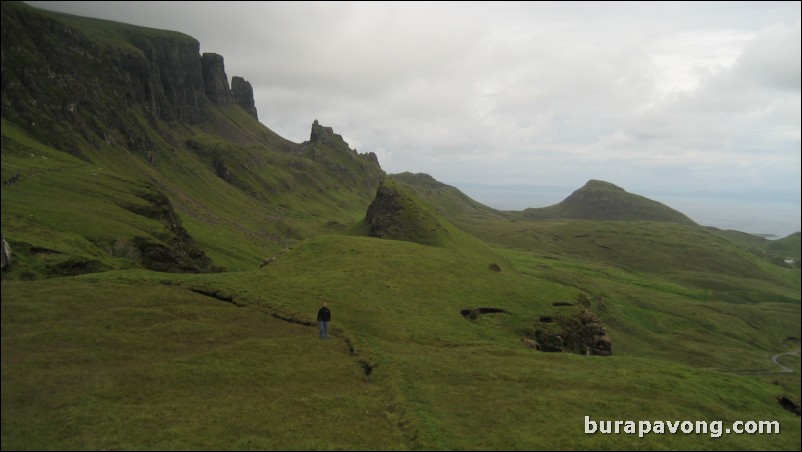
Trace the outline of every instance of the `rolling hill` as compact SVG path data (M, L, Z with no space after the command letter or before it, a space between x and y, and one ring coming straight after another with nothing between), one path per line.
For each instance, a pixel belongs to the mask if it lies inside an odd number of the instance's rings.
M542 208L530 208L523 211L523 217L530 220L564 219L618 221L657 221L691 225L696 224L684 215L660 203L641 196L629 193L617 186L608 182L591 180L564 200L553 206Z
M250 87L242 76L228 80L221 55L199 53L199 42L181 33L46 12L15 2L2 2L2 232L11 254L2 274L2 449L312 450L319 449L590 449L799 450L800 418L777 401L800 402L799 357L779 357L794 373L778 373L771 356L800 348L800 269L777 258L799 252L799 234L776 242L696 225L679 212L605 182L591 181L556 206L508 213L489 208L425 174L385 175L374 153L357 153L333 129L312 119L309 140L293 144L258 121ZM776 421L782 428L778 434L585 434L585 415L595 420L704 421ZM606 334L613 354L546 353L537 331L569 332L590 319ZM332 307L332 339L318 340L313 317L323 298Z

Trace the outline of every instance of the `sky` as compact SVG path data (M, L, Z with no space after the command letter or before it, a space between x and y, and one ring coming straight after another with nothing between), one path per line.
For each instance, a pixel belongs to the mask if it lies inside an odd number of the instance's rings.
M357 152L375 152L386 172L425 172L494 207L512 209L546 206L533 194L546 187L562 189L556 203L591 179L603 180L675 207L698 222L722 228L784 235L801 230L800 110L800 2L626 2L448 3L156 2L26 2L37 7L187 33L200 41L201 51L222 54L228 76L242 76L252 84L260 122L295 143L308 140L313 120L334 128ZM726 216L737 205L741 216L756 221L753 227ZM499 187L512 187L523 194L519 197L498 198Z

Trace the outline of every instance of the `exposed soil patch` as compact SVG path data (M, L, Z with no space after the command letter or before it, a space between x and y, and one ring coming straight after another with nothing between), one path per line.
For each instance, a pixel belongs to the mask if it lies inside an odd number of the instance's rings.
M479 308L467 309L462 309L460 312L461 315L466 318L475 318L482 314L494 314L499 313L512 314L505 310L500 308L488 307L477 307Z
M798 416L800 416L802 411L800 405L795 402L787 396L777 397L779 404L785 409L794 413Z
M40 247L30 247L30 252L34 254L44 255L59 254L63 254L62 252L46 248Z
M359 363L363 370L364 375L367 376L371 375L373 371L378 365L378 364L369 363L368 361L363 360L359 360Z
M75 276L85 274L101 272L108 269L108 266L97 260L68 259L68 260L47 267L47 272L52 276Z
M271 313L270 315L275 318L281 320L291 323L307 326L313 326L317 323L307 320L299 319L294 317L281 314L277 313Z
M190 291L203 295L214 298L218 300L232 304L238 307L243 307L245 305L235 301L234 297L230 295L226 295L214 290L195 288L189 288Z

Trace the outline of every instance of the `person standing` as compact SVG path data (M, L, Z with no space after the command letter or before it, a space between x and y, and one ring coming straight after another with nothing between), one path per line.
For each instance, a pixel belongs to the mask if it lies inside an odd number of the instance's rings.
M327 305L327 301L322 301L322 306L319 310L317 316L317 320L319 324L320 338L323 339L328 337L329 323L331 319L331 312Z

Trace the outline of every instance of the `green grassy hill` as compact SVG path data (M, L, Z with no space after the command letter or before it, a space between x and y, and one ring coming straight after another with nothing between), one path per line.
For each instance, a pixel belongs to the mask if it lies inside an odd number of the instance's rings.
M303 450L330 449L580 449L799 450L800 417L780 407L778 396L800 402L799 357L787 355L780 359L795 372L779 374L771 356L800 347L800 269L777 260L799 252L799 234L776 242L697 226L675 211L606 183L592 181L562 203L538 212L499 212L422 173L385 176L374 153L358 154L332 129L313 121L308 142L290 143L257 121L254 114L225 99L226 89L204 77L198 42L186 35L105 21L46 13L19 3L2 2L2 231L13 261L2 273L2 449ZM596 421L721 421L725 430L737 421L777 421L782 431L774 434L585 434L585 415ZM585 318L599 318L611 343L611 357L531 350L535 329ZM325 297L333 311L331 340L318 340L314 314Z
M629 193L611 183L595 180L591 180L564 200L553 206L542 208L531 208L523 210L523 217L531 220L563 219L634 221L659 221L694 225L695 223L683 214L672 209L660 203L641 196Z
M507 219L511 213L495 210L472 199L456 188L438 181L427 174L406 172L390 175L394 179L400 181L411 187L430 204L438 209L440 213L453 222L461 222L474 220L497 219Z
M800 240L801 233L797 232L784 238L776 240L768 241L765 246L767 250L778 255L794 258L798 261L800 258L800 249L802 249L802 243Z
M802 251L802 245L800 245L800 233L794 233L784 238L774 240L770 240L759 236L738 231L728 230L721 230L714 228L706 228L710 231L735 245L756 255L769 260L778 265L799 268L800 254Z
M386 239L407 241L425 245L443 247L453 250L467 257L489 260L502 259L485 244L471 235L456 227L413 190L391 178L387 178L380 184L373 201L366 211L365 218L351 230L355 234Z

